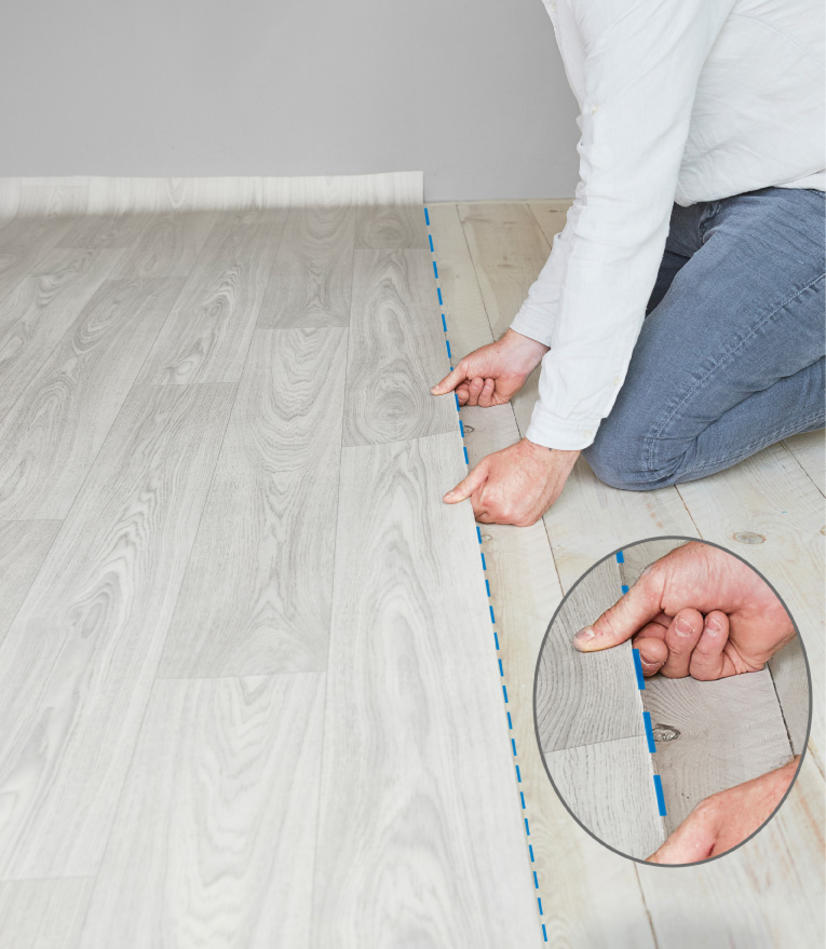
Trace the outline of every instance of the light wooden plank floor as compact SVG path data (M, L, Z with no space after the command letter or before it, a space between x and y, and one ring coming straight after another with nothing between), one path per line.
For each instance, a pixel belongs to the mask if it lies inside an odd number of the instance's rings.
M509 665L524 674L535 661L542 635L534 618L538 603L552 610L562 595L598 558L630 542L662 534L709 538L742 554L772 581L795 617L808 648L816 694L823 694L823 483L817 480L822 469L823 436L817 433L768 450L728 472L691 485L644 493L620 492L601 485L581 460L561 497L544 519L547 534L542 555L533 529L516 532L485 527L482 537ZM534 814L534 847L541 877L554 881L545 894L544 907L550 933L575 945L678 945L699 941L713 945L821 945L822 941L824 777L820 748L824 739L822 710L816 709L807 755L797 782L776 819L738 852L682 875L677 888L671 871L642 865L626 873L606 851L572 828L548 781L543 783L538 752L528 739L530 695L518 691L512 709L517 729L524 728L520 753ZM564 224L565 201L432 204L429 208L452 348L458 357L504 331L546 258L554 235ZM509 418L500 410L462 410L471 462L515 440L527 425L536 392L534 378L515 401ZM582 914L579 908L596 892L606 900L603 906ZM534 568L541 556L552 558L556 579ZM561 852L571 873L553 873ZM607 920L623 920L613 928Z

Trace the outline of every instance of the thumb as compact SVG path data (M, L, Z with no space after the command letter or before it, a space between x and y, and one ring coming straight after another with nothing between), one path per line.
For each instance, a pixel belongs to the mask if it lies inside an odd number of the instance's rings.
M488 468L487 459L482 459L469 473L465 478L443 496L443 500L447 503L457 503L466 499L479 487L487 480L488 472Z
M464 363L460 362L451 372L435 385L430 390L433 395L443 395L453 390L467 378L467 374L465 368Z
M634 586L592 624L578 631L572 640L577 649L584 652L597 651L615 646L627 640L661 612L662 583L657 572L652 569L644 572Z

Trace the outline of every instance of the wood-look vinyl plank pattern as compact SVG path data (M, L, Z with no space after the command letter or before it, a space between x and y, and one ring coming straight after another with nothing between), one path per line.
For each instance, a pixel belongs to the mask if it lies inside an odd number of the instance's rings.
M115 278L145 279L164 277L187 277L194 267L201 250L209 234L218 223L220 217L214 212L169 213L151 216L147 226L137 241L122 257L113 274Z
M30 521L14 520L0 521L0 642L22 603L61 525L60 521L38 520Z
M112 249L129 247L133 245L153 218L148 215L129 213L79 215L75 218L60 240L57 246L68 248L99 248L106 247Z
M74 949L78 940L94 882L92 877L75 877L69 878L40 880L0 881L0 949Z
M0 647L0 837L0 878L45 877L94 874L99 867L122 782L128 765L228 417L233 389L225 384L188 387L137 387L131 391L70 513Z
M0 462L0 517L64 519L134 379L180 291L182 279L135 279L105 280L80 313L78 318L32 379L0 425L0 442L5 447Z
M464 468L458 432L399 443L351 448L343 450L336 559L336 573L325 718L318 851L316 857L312 944L341 946L402 945L532 945L541 942L526 853L472 514L466 505L447 508L439 500L444 485L455 482Z
M567 748L546 754L546 763L557 792L583 827L603 843L624 855L644 859L651 855L665 840L666 834L662 817L658 814L653 777L652 761L645 741L634 737Z
M644 735L642 712L630 643L595 653L582 653L573 648L572 639L578 630L591 623L619 598L621 585L618 565L614 558L606 558L581 580L570 592L552 621L540 654L535 697L535 712L539 741L544 754L576 746Z
M158 681L154 688L79 944L90 949L121 944L127 932L130 946L309 947L310 904L321 742L322 678L314 674L267 678Z
M428 249L427 235L422 205L415 205L389 205L360 208L356 210L355 235L355 249Z
M322 670L326 667L332 591L345 361L346 329L256 330L167 641L159 674L171 676L215 676Z
M109 277L123 251L107 250L70 250L61 249L50 252L43 260L37 272L28 274L8 295L0 308L0 420L4 417L75 320L82 309Z
M429 388L447 373L449 364L436 303L436 292L429 252L413 250L361 250L355 252L352 312L348 342L343 444L349 446L399 441L454 431L457 427L455 402L430 395Z
M139 376L139 382L153 384L172 384L237 382L240 376L283 229L286 211L278 210L266 212L249 211L219 216Z
M346 327L349 322L353 269L354 232L357 212L348 207L295 208L288 212L282 237L260 308L259 326L263 328L330 327Z
M548 780L536 738L533 709L533 684L537 658L550 619L563 596L545 528L542 523L517 530L507 526L484 525L480 527L505 673L507 677L513 736L518 747L521 784L527 802L533 853L549 944L600 947L641 947L655 944L633 863L616 859L573 821ZM456 358L493 339L467 243L454 204L430 204L429 212L450 340ZM520 438L511 405L489 409L463 407L461 413L471 466L489 452L503 448ZM592 905L594 892L600 893L599 911L581 912L581 906Z
M648 679L642 697L644 707L650 713L656 748L654 765L662 780L667 812L665 826L670 834L703 799L714 793L755 778L787 763L793 755L768 668L757 672L709 682L701 682L692 678L670 679L658 675Z
M72 223L72 219L64 218L30 217L23 216L11 218L0 231L0 302L4 301L20 282L39 269L52 252L55 246Z

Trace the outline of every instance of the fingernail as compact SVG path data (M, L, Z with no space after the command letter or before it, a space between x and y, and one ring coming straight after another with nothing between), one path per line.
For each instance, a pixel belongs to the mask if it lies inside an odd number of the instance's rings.
M684 636L690 636L693 632L693 625L687 620L682 618L677 620L675 627L677 634Z
M573 642L576 648L580 648L590 642L594 638L595 634L593 627L587 626L576 633L573 639Z
M717 633L721 631L721 625L719 619L715 618L706 621L705 625L707 630L712 633Z

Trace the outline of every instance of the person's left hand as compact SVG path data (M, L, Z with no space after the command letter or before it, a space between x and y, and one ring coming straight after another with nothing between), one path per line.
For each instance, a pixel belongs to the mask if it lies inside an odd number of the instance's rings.
M779 805L795 776L800 759L796 756L784 766L741 784L714 794L700 802L651 857L646 862L676 865L697 862L722 854L736 846L761 827Z
M444 495L443 502L452 504L470 498L476 520L482 523L494 523L527 526L534 524L557 499L580 451L553 450L523 439L517 443L483 458L462 481Z

